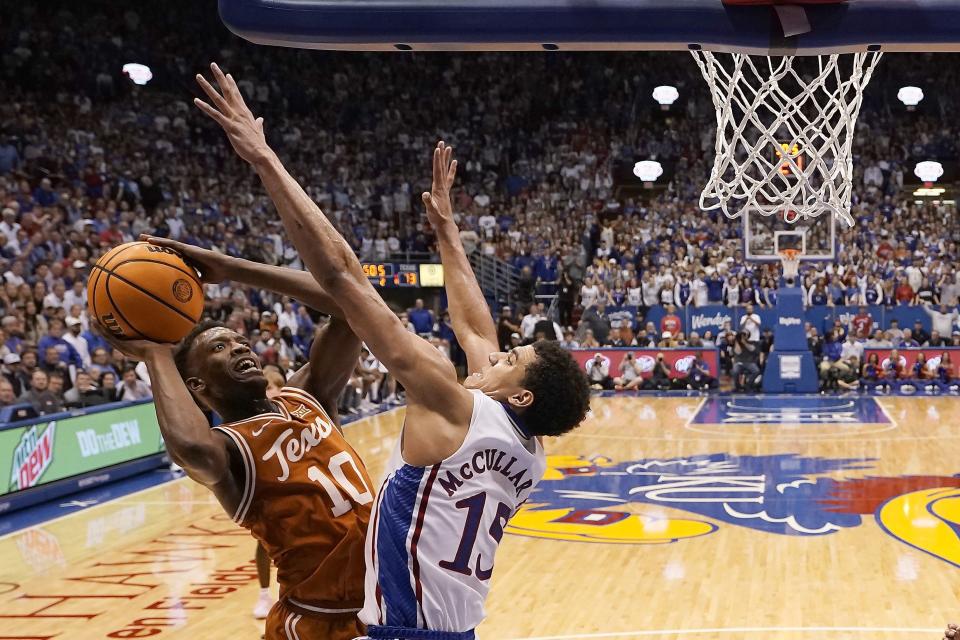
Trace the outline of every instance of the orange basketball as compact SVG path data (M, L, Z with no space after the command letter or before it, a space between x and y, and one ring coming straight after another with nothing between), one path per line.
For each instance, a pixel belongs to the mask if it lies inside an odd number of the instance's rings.
M200 321L204 306L203 290L197 272L187 265L176 251L144 242L132 242L118 246L100 258L91 271L87 288L89 313L116 336L126 339L147 339L159 342L178 342Z

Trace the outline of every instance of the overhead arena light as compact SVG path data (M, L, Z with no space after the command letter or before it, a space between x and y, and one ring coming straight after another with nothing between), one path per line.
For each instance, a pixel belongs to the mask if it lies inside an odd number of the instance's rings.
M921 88L913 86L905 86L900 89L897 95L898 99L906 105L907 109L911 111L915 109L918 104L923 100L924 94Z
M650 160L644 160L636 163L633 170L634 174L648 186L658 179L663 174L663 170L662 166L659 162Z
M925 161L917 163L913 173L925 183L931 184L935 182L945 173L941 163L934 161Z
M674 86L657 86L652 93L652 97L661 105L661 109L666 110L679 98L679 92Z
M153 77L152 71L145 65L137 63L128 63L123 65L122 71L126 75L137 85L146 85Z

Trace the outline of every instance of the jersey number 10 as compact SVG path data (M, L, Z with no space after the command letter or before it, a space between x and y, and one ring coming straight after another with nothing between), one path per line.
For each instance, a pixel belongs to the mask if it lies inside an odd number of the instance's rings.
M350 453L346 451L342 451L331 457L328 463L328 473L324 473L321 469L316 466L309 467L307 474L310 480L319 483L324 489L332 501L332 512L335 517L339 517L352 509L354 504L363 505L372 502L373 496ZM362 486L362 491L357 489L354 485L346 476L343 469L345 465L350 465ZM351 500L346 499L338 486L349 496Z

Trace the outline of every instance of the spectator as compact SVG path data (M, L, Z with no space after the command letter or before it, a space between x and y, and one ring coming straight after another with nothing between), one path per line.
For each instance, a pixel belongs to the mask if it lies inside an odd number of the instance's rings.
M891 341L886 337L886 333L882 329L877 329L873 334L873 336L865 342L865 348L891 348L893 345Z
M759 314L755 313L753 305L748 303L745 307L743 316L740 321L740 332L747 332L748 338L751 342L758 343L760 339L760 324L761 322Z
M886 332L889 339L894 347L899 346L903 339L904 332L899 327L898 319L892 319L890 322L890 326Z
M901 348L918 348L920 344L914 337L912 331L909 329L905 329L903 332L901 341L897 346Z
M952 334L954 324L957 320L958 314L957 310L948 311L946 304L940 304L938 310L926 304L922 307L926 314L930 316L932 325L932 330L937 332L942 336L948 336ZM920 337L915 337L918 341Z
M882 375L878 353L871 353L862 367L860 381L861 388L868 391L875 389L883 383Z
M584 337L580 344L581 348L588 349L597 348L601 346L599 342L595 337L593 333L592 329L587 328L585 332Z
M694 360L685 381L687 389L704 391L717 387L717 381L710 373L709 367L703 359L702 354L698 353L694 355Z
M91 357L91 365L89 369L90 373L95 377L99 377L106 372L112 373L115 377L119 377L116 368L109 362L109 352L106 348L98 347L93 350Z
M873 321L872 317L869 313L866 306L863 305L859 306L857 315L854 316L851 322L853 332L856 336L865 338L871 335L872 331Z
M917 352L915 359L909 370L909 379L914 382L917 388L922 387L925 381L929 380L934 374L928 368L926 359L923 352Z
M674 385L670 375L670 366L666 363L664 354L661 352L656 354L656 360L653 368L651 372L651 376L647 383L647 388L658 390L668 390Z
M67 317L65 321L67 332L63 337L64 341L68 343L74 350L78 354L82 367L89 367L91 362L91 358L87 341L81 334L82 328L82 324L80 320L73 317Z
M944 351L941 355L940 361L937 367L936 374L936 378L940 386L940 390L944 393L950 391L954 385L955 375L954 367L949 352Z
M20 402L27 403L32 405L37 414L43 415L57 413L63 411L63 404L62 399L49 390L49 375L44 371L38 369L33 372L30 387L19 398Z
M904 376L906 369L904 360L897 349L892 349L888 358L881 362L881 371L885 382L885 386L890 390Z
M57 398L62 402L63 394L66 386L65 382L68 378L64 374L58 371L54 371L48 374L49 381L48 384L48 390Z
M604 390L608 390L612 388L613 382L609 374L610 360L601 353L598 353L586 363L586 370L589 382L593 389Z
M89 373L83 370L79 370L76 375L76 382L74 386L63 394L63 399L66 407L71 408L82 408L104 404L110 400L103 395L94 383Z
M2 378L11 384L13 391L15 397L21 394L27 385L24 385L24 381L21 376L21 357L15 353L9 353L3 356Z
M925 343L930 339L930 335L924 327L922 321L918 319L915 322L912 332L912 337L918 344L918 346Z
M859 390L861 388L860 369L860 361L854 355L847 361L848 367L844 370L838 371L835 383L837 389L847 391Z
M117 386L117 380L115 375L111 372L107 371L100 376L98 382L101 392L108 402L116 402L120 400L120 390Z
M737 335L733 333L726 333L719 344L720 363L721 367L721 373L728 376L732 376L735 359L737 354L736 350L737 344Z
M580 344L576 341L574 332L570 329L566 329L563 334L563 339L559 345L564 348L569 350L576 349L580 348Z
M148 384L137 377L135 368L131 367L127 367L123 373L123 378L121 387L117 391L117 399L124 401L133 401L144 400L152 398L152 389ZM101 378L109 376L113 376L112 372L107 371L102 374Z
M522 318L520 325L520 334L524 340L532 341L537 324L545 318L542 313L542 305L534 303L529 306L529 313Z
M611 323L606 314L606 305L601 303L586 310L581 320L591 329L597 341L602 344L606 344L609 338L611 327Z
M807 343L810 350L813 355L815 361L820 361L823 354L824 340L815 327L811 327L810 332L809 330Z
M14 388L10 381L4 378L0 379L0 407L8 407L17 404L21 404L14 392Z
M760 366L760 351L758 345L749 340L749 334L745 331L740 333L734 338L733 357L734 362L731 373L734 380L735 390L741 392L747 390L755 391L759 388Z
M843 342L832 329L825 334L822 353L823 353L822 359L819 370L821 385L821 390L826 390L835 388L835 382L838 372L846 369L847 363L843 361L842 354Z
M669 332L670 334L675 335L683 330L681 318L676 315L676 308L672 304L665 307L666 314L662 318L660 322L660 327L661 333Z
M420 298L416 299L414 308L408 310L408 316L410 321L413 325L416 333L422 337L431 337L433 326L435 322L434 316L432 312L424 307L424 301Z
M510 342L510 334L516 333L520 333L520 326L513 316L513 309L508 306L504 306L500 311L500 318L497 322L497 340L500 344L500 349L508 350Z
M65 340L63 336L64 330L64 322L56 317L49 323L49 333L38 341L38 350L45 355L45 359L49 361L47 353L51 348L55 349L58 355L58 360L63 363L64 367L74 366L82 369L83 363L79 354L69 341Z
M613 381L615 390L634 390L639 388L643 383L642 372L635 358L633 353L627 353L624 357L619 366L620 375Z
M846 337L846 339L841 348L841 359L848 361L852 358L856 358L858 361L862 359L864 350L864 345L856 339L853 333L849 333Z

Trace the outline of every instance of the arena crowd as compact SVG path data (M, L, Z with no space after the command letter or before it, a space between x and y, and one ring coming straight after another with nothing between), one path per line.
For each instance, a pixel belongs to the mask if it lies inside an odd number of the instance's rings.
M417 197L429 185L429 153L438 138L453 144L461 164L454 204L466 250L497 257L516 268L519 283L497 316L503 347L550 335L571 347L630 346L718 346L723 370L738 388L763 361L772 340L762 326L749 327L750 363L736 349L740 326L699 334L677 322L685 308L719 305L761 309L775 305L780 268L744 261L741 224L700 210L696 201L713 159L715 118L706 88L692 60L678 54L550 54L392 55L337 54L254 47L229 34L206 5L168 16L160 5L114 14L106 2L18 5L0 24L0 253L0 356L3 360L0 405L30 404L37 413L150 397L144 368L127 361L91 330L84 287L92 265L107 249L147 232L275 266L302 266L256 178L234 155L221 132L192 107L193 74L215 59L232 70L287 165L365 261L437 259L435 241ZM948 106L960 99L956 65L928 65L922 56L886 57L867 91L855 141L854 229L838 228L835 260L803 266L802 283L808 306L926 306L939 328L924 339L894 327L841 327L822 336L814 326L807 331L818 359L828 356L823 383L832 387L866 364L853 364L847 343L936 347L960 344L951 319L960 294L955 202L917 202L908 186L915 161L935 159L956 162L960 127ZM208 286L207 314L250 336L263 360L289 371L303 361L320 318L293 301L228 282ZM362 356L345 409L398 397L388 376L369 354ZM406 313L411 330L429 337L457 361L461 356L443 311L419 303ZM660 189L640 190L629 169L640 159L656 159L669 168ZM907 113L894 97L904 81L931 88L920 110ZM650 97L660 83L678 86L682 99L665 112ZM133 60L151 67L154 78L140 87L122 74L122 65ZM608 308L635 308L631 323L609 318ZM653 307L663 312L659 323L644 320Z

